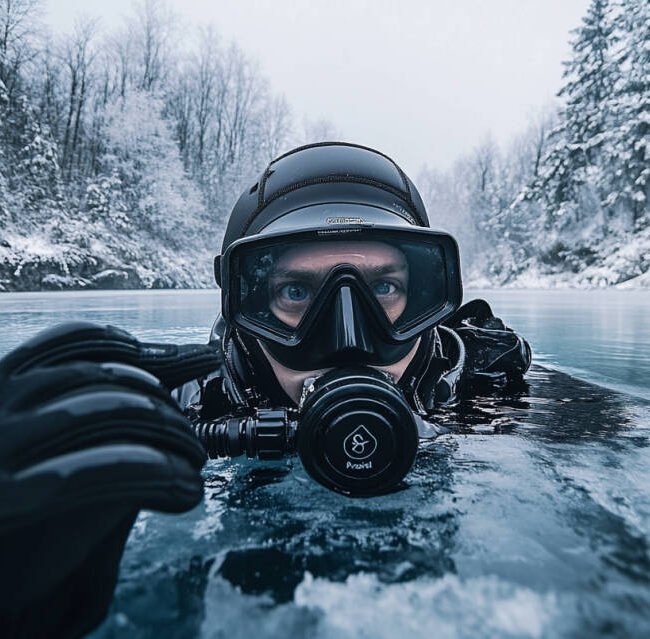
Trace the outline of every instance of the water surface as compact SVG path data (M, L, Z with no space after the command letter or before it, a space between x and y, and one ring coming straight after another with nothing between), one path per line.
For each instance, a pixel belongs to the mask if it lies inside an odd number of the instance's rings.
M142 512L131 535L123 561L118 591L108 620L91 636L97 638L346 637L650 637L650 402L650 358L649 293L623 291L481 291L499 315L529 338L537 357L524 391L478 398L442 412L437 417L455 431L422 451L403 491L374 499L352 500L333 494L308 480L297 461L270 464L211 461L205 469L206 497L201 505L181 517ZM203 341L219 302L216 291L200 292L8 294L0 295L0 353L42 327L70 318L118 324L144 339Z
M533 345L537 361L587 380L629 393L650 399L650 290L574 290L538 291L501 289L499 290L466 292L465 299L480 296L490 301L496 313L529 339Z

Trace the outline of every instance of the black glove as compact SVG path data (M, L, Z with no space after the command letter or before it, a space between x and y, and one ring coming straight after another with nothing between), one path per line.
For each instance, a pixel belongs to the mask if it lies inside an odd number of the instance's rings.
M494 316L488 303L480 299L474 299L461 307L443 323L454 330L461 338L466 349L465 383L472 385L484 383L502 386L513 382L519 383L530 366L532 358L532 353L528 342L505 325L502 320Z
M119 563L127 536L139 509L147 508L180 513L195 506L202 497L201 468L206 458L187 421L166 390L192 378L212 371L220 361L211 347L143 344L116 328L74 323L45 331L0 360L0 588L0 625L3 637L79 637L103 620L114 591ZM162 382L141 368L154 372Z
M204 345L176 345L140 342L130 334L116 327L98 325L88 322L70 322L42 331L0 360L0 381L6 376L23 372L28 369L75 361L102 362L118 362L142 368L154 375L170 390L216 369L222 361L215 349Z

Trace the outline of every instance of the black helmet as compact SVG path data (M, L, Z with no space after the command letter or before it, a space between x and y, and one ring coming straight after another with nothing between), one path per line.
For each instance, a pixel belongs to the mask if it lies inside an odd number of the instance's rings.
M418 336L450 315L460 304L462 294L457 246L451 235L431 230L423 202L413 183L391 159L377 151L362 146L337 142L326 142L296 148L271 162L258 181L239 198L228 221L220 256L215 259L215 277L222 290L222 314L239 339L259 340L279 362L298 371L354 364L387 365L400 360L412 349ZM319 273L309 272L310 282L301 280L296 268L317 261Z

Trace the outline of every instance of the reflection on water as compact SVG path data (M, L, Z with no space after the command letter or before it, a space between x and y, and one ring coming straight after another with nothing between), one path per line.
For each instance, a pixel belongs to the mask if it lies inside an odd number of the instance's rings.
M206 497L200 506L181 517L143 513L134 528L123 561L119 586L109 619L92 636L96 639L123 638L352 637L650 637L650 402L575 379L536 364L529 373L527 390L479 397L439 413L438 419L454 431L422 450L403 490L379 498L353 500L331 493L307 479L297 459L272 464L214 461L205 466ZM531 339L534 349L559 366L575 365L585 377L600 375L641 395L648 390L650 375L627 376L624 351L635 338L638 372L648 365L649 329L640 320L649 303L626 292L585 293L500 291L487 295L497 312ZM27 304L13 295L0 297L1 350L55 319L79 318L116 323L146 339L203 340L215 309L216 293L193 292L80 296L33 296Z

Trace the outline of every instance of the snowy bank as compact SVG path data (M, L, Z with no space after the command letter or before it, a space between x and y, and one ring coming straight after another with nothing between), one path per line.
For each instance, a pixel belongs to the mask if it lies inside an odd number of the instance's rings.
M172 247L157 239L140 234L129 237L116 236L100 223L82 225L69 223L62 239L52 238L52 228L25 236L14 230L3 230L0 240L0 291L29 291L79 289L199 288L208 287L212 281L211 266L213 253L204 248Z

